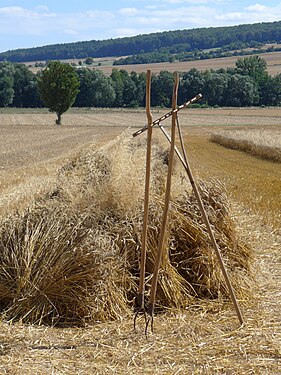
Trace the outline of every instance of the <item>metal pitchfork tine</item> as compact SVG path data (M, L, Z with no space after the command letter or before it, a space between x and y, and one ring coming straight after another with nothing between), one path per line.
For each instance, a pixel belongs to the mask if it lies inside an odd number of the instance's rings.
M136 301L136 311L134 319L134 329L136 329L136 321L139 314L143 311L145 319L145 322L147 322L147 318L146 313L144 297L145 283L145 272L146 258L147 236L148 217L149 203L150 176L151 168L151 161L152 139L152 116L150 107L151 80L151 70L148 70L146 80L146 112L148 124L147 127L148 132L147 139L146 167L145 193L144 206L143 224L142 237L141 258L140 271L139 290L138 295Z
M146 320L145 334L147 337L148 331L149 323L151 323L151 332L153 332L153 320L155 304L157 287L159 273L161 262L164 246L164 240L169 209L171 186L173 166L173 162L175 147L176 125L177 113L176 109L177 105L177 100L179 80L179 76L176 72L175 77L173 93L172 114L172 119L171 142L169 156L168 170L165 194L165 200L163 213L158 245L157 253L154 268L150 293L150 297L147 311L148 317L147 322Z

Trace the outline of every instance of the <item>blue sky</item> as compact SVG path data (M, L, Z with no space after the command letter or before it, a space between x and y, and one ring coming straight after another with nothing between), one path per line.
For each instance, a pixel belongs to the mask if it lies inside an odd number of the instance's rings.
M85 40L113 38L167 30L188 29L197 27L224 26L260 22L269 22L281 20L281 1L273 0L144 0L91 1L87 0L0 0L0 52L11 49L33 47L49 44L72 42Z

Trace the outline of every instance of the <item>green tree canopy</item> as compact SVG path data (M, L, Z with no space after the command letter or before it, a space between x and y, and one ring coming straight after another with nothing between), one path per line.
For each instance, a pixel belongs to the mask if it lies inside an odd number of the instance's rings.
M9 62L5 61L1 63L0 64L0 107L5 107L12 103L14 95L14 91L13 87L14 83L14 76L15 70L14 65Z
M268 77L267 68L267 64L265 60L259 56L251 56L249 57L241 58L237 60L236 65L236 71L238 74L250 76L259 85L263 83L267 78Z
M14 97L12 105L16 107L38 107L42 105L40 99L37 87L36 77L35 74L30 71L26 65L20 64L15 64L14 66L15 70L14 75L14 83L13 87L14 91Z
M185 73L183 73L180 83L179 90L179 102L182 103L198 94L203 92L205 84L205 78L204 73L194 68L192 68L192 69Z
M57 113L57 118L56 122L59 126L61 123L61 118L62 114L66 112L73 104L79 91L79 79L77 74L72 66L58 61L54 61L49 63L46 69L43 70L41 74L38 78L38 86L41 97L44 104L52 112Z
M91 107L109 107L113 105L116 96L115 93L112 80L108 77L100 70L91 70L87 68L76 70L80 80L80 91L74 104L78 106Z
M207 71L204 76L205 80L204 88L202 88L202 93L204 98L208 104L208 105L212 106L216 105L223 106L227 99L227 93L229 77L228 73L220 73Z
M258 103L259 99L259 94L257 86L254 80L249 76L245 76L238 74L230 76L228 83L227 96L226 105L228 106L241 107L254 105Z
M112 71L110 78L111 78L113 82L113 86L115 91L115 100L114 104L116 107L120 107L123 106L123 87L124 89L123 75L121 70L118 70L114 68Z
M159 75L153 75L152 79L151 98L152 105L154 106L158 105L166 107L171 106L172 100L173 87L174 83L173 73L163 70L164 71L160 71Z

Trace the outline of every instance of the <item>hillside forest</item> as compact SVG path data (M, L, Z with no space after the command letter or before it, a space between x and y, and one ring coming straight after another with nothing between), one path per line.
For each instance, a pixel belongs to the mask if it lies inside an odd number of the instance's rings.
M234 68L201 71L193 69L180 74L180 79L178 103L182 103L200 93L204 96L199 104L207 106L232 106L236 107L251 106L276 106L281 104L281 74L274 76L268 74L266 61L259 56L252 56L238 59ZM100 70L83 67L73 68L79 79L79 92L73 105L75 107L143 107L145 103L145 94L146 74L126 71L113 68L111 75L107 76ZM42 72L35 74L29 70L26 65L4 61L0 65L0 107L17 107L34 108L43 106L38 89L38 78ZM151 98L152 106L171 107L171 96L173 85L173 74L167 71L162 71L157 75L152 76Z
M38 47L13 50L0 53L0 61L20 62L57 60L106 57L116 56L114 57L129 56L114 63L116 64L149 63L177 60L180 61L203 59L253 53L259 53L278 50L281 49L275 44L281 42L281 21L277 22L273 22L239 25L235 26L200 28L160 32L113 39L84 41L72 43L57 44ZM265 49L261 49L266 44L271 44ZM251 51L245 51L250 48L254 50Z

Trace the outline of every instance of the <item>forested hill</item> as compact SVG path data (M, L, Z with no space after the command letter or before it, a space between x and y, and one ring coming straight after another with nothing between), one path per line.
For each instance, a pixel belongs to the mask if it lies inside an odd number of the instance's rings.
M99 57L120 56L149 53L153 52L174 54L212 48L225 48L230 49L241 48L256 46L260 44L281 42L281 21L269 23L262 23L225 27L200 28L187 30L168 31L122 38L103 40L99 41L95 40L89 41L51 45L33 48L12 50L6 52L0 53L0 61L5 60L16 62L51 60L93 57Z

